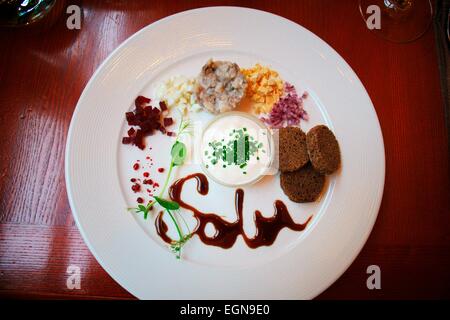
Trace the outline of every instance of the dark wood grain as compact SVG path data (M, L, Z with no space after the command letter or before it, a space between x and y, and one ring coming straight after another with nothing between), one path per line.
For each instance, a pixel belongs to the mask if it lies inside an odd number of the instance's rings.
M124 40L143 27L165 16L192 8L222 4L252 7L279 14L304 26L329 43L355 70L372 98L382 127L386 152L386 185L381 210L370 238L359 256L342 277L318 298L324 299L377 298L393 299L412 298L450 298L450 182L448 144L439 79L435 39L431 28L421 39L406 45L394 44L380 39L367 30L359 15L357 1L310 0L306 1L130 1L74 1L82 6L84 14L81 31L72 31L65 28L65 14L52 27L45 30L9 29L0 31L0 159L0 295L4 297L33 298L133 298L112 280L91 255L74 225L66 195L64 177L64 151L67 132L73 110L85 85L99 64ZM372 264L380 265L382 273L382 289L373 291L366 289L366 267ZM67 267L72 264L79 265L82 271L82 290L68 290L65 285Z
M0 281L1 295L17 294L27 297L33 296L42 297L55 297L74 296L73 298L91 297L100 298L130 298L129 294L119 286L115 282L98 264L92 256L83 241L76 227L15 224L1 224L0 253L2 251ZM68 277L67 268L72 265L78 266L82 276L80 290L71 290L67 288L66 283Z

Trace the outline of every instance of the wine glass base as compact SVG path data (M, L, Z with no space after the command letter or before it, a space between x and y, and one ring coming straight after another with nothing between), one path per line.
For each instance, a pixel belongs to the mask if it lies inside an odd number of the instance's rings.
M370 31L387 40L397 43L407 43L418 39L427 31L431 24L433 13L432 6L430 0L359 0L359 6L360 12ZM367 8L374 5L379 7L379 24L375 26L370 23L376 21L377 17L372 16L377 13Z

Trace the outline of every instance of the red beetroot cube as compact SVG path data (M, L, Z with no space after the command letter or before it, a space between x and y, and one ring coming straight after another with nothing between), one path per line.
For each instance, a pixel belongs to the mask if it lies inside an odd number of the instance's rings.
M133 142L133 138L129 137L123 137L122 139L122 143L125 144L131 144Z
M146 148L145 147L143 140L143 134L142 130L138 129L136 132L134 144L139 148L142 149Z
M139 106L136 106L135 110L134 112L137 119L142 120L142 116L143 117L145 112L143 107Z
M160 101L159 104L161 111L166 111L168 108L165 101Z
M169 117L165 118L163 120L163 124L166 128L167 127L173 124L174 120L173 122L173 118Z
M135 132L135 129L134 128L130 128L127 132L128 136L130 137L134 136Z
M166 132L167 132L165 128L161 126L159 129L160 132L164 134L166 134Z
M140 125L141 130L146 133L152 130L153 129L152 126L152 122L150 121L143 121Z
M151 99L148 98L144 96L138 96L135 100L135 105L136 107L145 105L146 104L150 103Z
M126 112L126 119L128 124L131 125L135 125L136 123L136 118L134 113L132 112Z

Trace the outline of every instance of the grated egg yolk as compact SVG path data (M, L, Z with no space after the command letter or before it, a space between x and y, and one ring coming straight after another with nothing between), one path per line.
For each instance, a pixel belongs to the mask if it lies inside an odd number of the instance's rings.
M247 81L247 95L254 102L253 109L256 114L264 113L269 113L273 106L279 99L283 92L283 81L279 76L278 72L262 65L257 64L251 68L241 70Z

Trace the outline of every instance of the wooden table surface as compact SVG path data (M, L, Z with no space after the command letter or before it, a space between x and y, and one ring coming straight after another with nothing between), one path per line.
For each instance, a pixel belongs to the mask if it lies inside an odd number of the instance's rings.
M74 222L67 198L64 176L64 153L67 133L74 108L85 85L101 62L123 41L146 25L171 14L192 8L223 4L253 7L278 14L299 23L329 43L350 65L361 79L375 106L383 132L386 155L386 181L382 205L374 228L363 250L342 277L318 297L325 299L362 298L366 299L437 298L450 298L450 217L449 154L434 32L432 27L421 39L409 44L394 44L379 38L367 30L359 14L357 1L310 0L306 1L138 1L111 0L107 1L71 1L84 9L81 30L69 30L64 26L68 15L64 13L54 26L44 32L19 29L7 29L0 32L0 183L0 296L22 298L133 298L102 269L86 247ZM368 290L366 286L366 268L373 263L381 268L381 290ZM69 290L66 286L68 265L81 266L81 290Z

